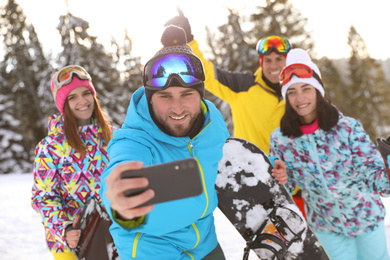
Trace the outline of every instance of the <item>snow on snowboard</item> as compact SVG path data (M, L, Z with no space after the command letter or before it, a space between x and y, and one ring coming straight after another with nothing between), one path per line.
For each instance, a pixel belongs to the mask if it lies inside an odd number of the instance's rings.
M250 249L254 251L260 259L278 260L283 259L310 260L326 260L330 259L313 232L304 219L302 214L285 188L274 179L271 174L272 165L267 156L261 149L248 141L237 138L229 138L223 148L223 157L219 163L219 167L216 184L219 202L219 208L234 226L245 240L247 245L244 251L243 259L248 259Z
M83 211L80 216L79 221L76 228L81 230L81 234L78 245L75 250L76 257L80 260L120 260L112 238L109 232L109 228L112 222L107 212L93 199L85 204Z

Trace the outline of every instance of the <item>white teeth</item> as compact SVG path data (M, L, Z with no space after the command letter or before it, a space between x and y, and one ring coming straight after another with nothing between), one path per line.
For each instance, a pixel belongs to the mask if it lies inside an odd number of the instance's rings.
M280 71L275 71L277 72L271 72L272 75L279 75L280 73Z
M88 107L82 107L84 108L79 108L80 111L83 111L88 109Z
M171 116L171 118L176 119L174 120L179 120L184 118L186 116L182 115L184 116L178 117Z
M296 107L300 108L304 108L308 106L308 104L303 104L305 105L299 105Z

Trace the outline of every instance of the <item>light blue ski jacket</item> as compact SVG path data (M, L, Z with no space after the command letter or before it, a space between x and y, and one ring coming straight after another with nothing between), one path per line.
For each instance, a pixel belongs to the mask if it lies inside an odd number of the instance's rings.
M110 209L110 202L105 195L106 189L105 180L115 166L123 162L136 160L143 161L146 166L192 157L196 159L200 168L200 173L203 185L203 193L199 196L158 204L154 208L145 218L144 223L133 228L125 228L113 219L112 211L108 209L110 216L114 222L110 229L121 260L132 259L202 259L217 246L217 239L215 231L213 212L218 204L217 194L214 187L218 169L218 163L222 156L222 148L229 135L224 119L216 107L210 101L202 100L202 110L205 116L204 126L200 133L192 139L188 137L176 137L170 136L161 131L151 118L143 86L133 94L128 110L126 118L122 128L116 131L108 147L110 162L107 168L103 173L102 178L101 197L106 208Z
M375 230L384 219L385 209L380 196L386 197L390 195L390 186L383 159L358 120L340 114L339 122L329 131L318 129L312 134L305 134L299 137L291 137L284 136L278 127L271 135L270 156L275 156L286 162L287 172L289 178L286 186L291 192L297 184L302 191L302 197L305 202L305 208L308 221L315 231L327 232L343 236L354 237Z

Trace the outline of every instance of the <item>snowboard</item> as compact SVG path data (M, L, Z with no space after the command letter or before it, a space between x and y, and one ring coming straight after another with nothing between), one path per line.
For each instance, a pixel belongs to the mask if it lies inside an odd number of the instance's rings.
M103 207L102 208L96 200L92 199L86 203L80 216L76 228L81 230L81 233L78 245L74 251L76 256L79 260L120 260L112 238L109 232L109 228L112 222L108 214Z
M306 260L326 260L330 259L287 190L275 180L271 173L273 167L267 155L258 147L246 140L238 138L228 138L223 148L223 157L219 163L216 186L219 202L218 207L234 226L245 240L247 245L243 254L243 259L248 259L251 249L261 259L279 260L283 259Z

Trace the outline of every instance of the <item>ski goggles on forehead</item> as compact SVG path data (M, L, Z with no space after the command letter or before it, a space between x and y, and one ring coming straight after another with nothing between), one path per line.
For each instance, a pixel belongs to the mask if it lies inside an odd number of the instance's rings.
M291 48L291 46L289 42L286 38L280 36L272 35L274 36L269 36L259 41L257 45L257 50L260 55L260 56L267 55L274 51L279 54L287 54L287 53Z
M174 78L178 79L182 86L187 87L195 85L205 80L205 76L204 72L203 65L200 59L195 56L182 53L173 53L153 58L145 65L143 78L144 86L150 89L160 88L164 88L169 86L171 80Z
M80 66L74 65L70 65L72 66L67 66L63 68L58 72L56 78L55 76L54 84L57 90L57 91L62 87L72 82L73 76L77 75L80 80L87 80L91 81L91 77L90 76L85 69Z
M323 84L321 79L317 73L308 66L304 64L293 64L284 68L280 74L280 84L283 85L287 84L290 81L292 76L294 75L300 78L309 78L314 77L323 87Z

